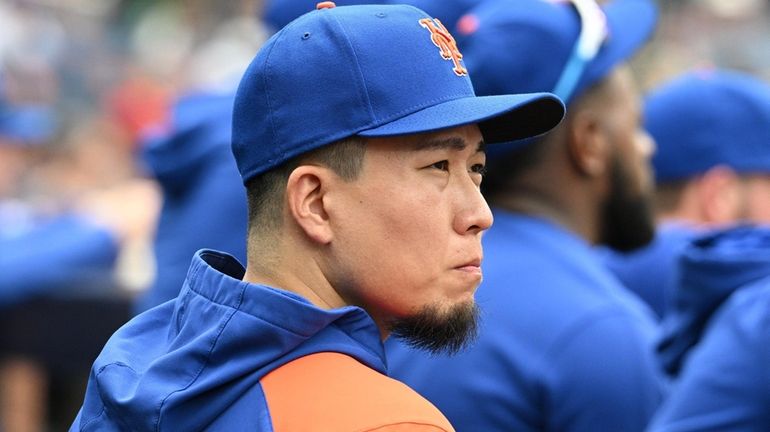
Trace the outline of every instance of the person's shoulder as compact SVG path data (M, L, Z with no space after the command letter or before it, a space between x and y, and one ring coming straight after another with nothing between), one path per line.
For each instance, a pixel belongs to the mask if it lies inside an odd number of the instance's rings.
M436 407L407 386L370 368L351 357L340 353L324 352L302 357L277 368L263 378L261 382L274 427L278 430L378 431L397 430L453 431L452 426Z
M765 330L770 323L770 277L766 277L740 288L734 292L717 313L711 327L723 325L730 321L735 328L743 333L755 333L759 336L766 337L770 334Z

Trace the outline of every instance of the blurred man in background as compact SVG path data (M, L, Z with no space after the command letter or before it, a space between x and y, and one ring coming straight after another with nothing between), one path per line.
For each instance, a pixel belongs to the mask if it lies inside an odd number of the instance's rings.
M715 311L736 288L762 276L764 270L749 265L758 258L740 257L743 246L730 249L734 242L709 240L708 231L745 222L770 223L770 148L767 144L770 137L770 85L747 74L724 70L707 70L687 73L663 84L650 93L645 110L650 131L659 139L659 151L655 157L659 187L658 198L661 227L653 244L642 251L614 258L615 269L633 290L642 293L655 293L655 297L668 299L662 322L662 337L658 349L664 369L672 376L677 376L691 348L697 344Z
M163 202L154 238L155 278L153 284L137 300L135 311L140 312L160 304L177 296L184 280L191 260L197 250L204 248L212 248L230 253L241 262L245 262L246 256L245 244L247 211L246 198L241 186L240 176L231 152L232 116L234 93L229 91L198 90L183 96L174 104L169 125L158 126L160 130L148 131L142 146L142 158L162 188Z
M648 303L661 318L674 320L665 324L668 339L672 337L673 326L680 327L683 320L691 320L701 307L712 308L706 295L696 295L680 292L679 256L691 239L710 229L742 222L770 223L770 148L767 144L770 133L770 89L767 84L746 74L725 70L699 70L686 73L658 86L647 95L645 106L645 125L659 146L653 159L656 181L656 213L658 224L657 236L651 245L639 251L607 255L607 263L624 284ZM679 367L667 362L666 368L672 373ZM698 306L693 301L704 302Z

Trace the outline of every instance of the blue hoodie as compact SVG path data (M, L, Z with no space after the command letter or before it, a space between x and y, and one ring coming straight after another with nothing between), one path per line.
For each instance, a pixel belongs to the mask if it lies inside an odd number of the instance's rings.
M156 263L156 278L152 286L137 302L136 311L140 312L176 297L184 280L191 257L198 249L209 248L224 251L245 262L247 214L246 197L230 146L232 114L234 95L230 93L195 93L182 98L174 108L171 131L148 141L143 150L143 159L158 180L163 192L163 203L156 232L154 247Z
M218 252L203 250L196 253L179 298L137 316L113 335L93 365L84 403L70 431L186 431L205 430L240 431L273 431L270 415L260 381L266 374L295 359L317 352L337 352L350 356L378 373L385 373L385 356L378 329L370 317L361 309L353 306L332 310L321 310L300 297L285 291L243 282L244 269L233 257Z
M673 376L678 374L690 349L698 343L707 325L715 311L737 288L770 275L770 233L748 226L743 226L713 232L697 238L684 249L680 265L681 278L679 286L675 292L672 310L662 322L662 336L658 348L660 359L666 372Z
M712 310L719 306L716 313L701 313L700 328L703 335L687 357L672 393L654 419L650 431L659 432L716 431L770 431L770 325L770 277L761 277L770 275L770 229L762 228L754 229L743 227L713 235L699 244L701 281L705 283L702 300L698 302L705 309Z

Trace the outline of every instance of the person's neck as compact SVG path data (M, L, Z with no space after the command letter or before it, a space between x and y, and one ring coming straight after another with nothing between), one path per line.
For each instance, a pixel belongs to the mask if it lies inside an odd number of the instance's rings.
M290 254L284 259L274 256L267 258L266 254L258 257L249 256L248 263L243 280L247 282L269 286L294 293L306 299L314 305L323 309L333 309L342 307L348 304L333 287L325 276L317 261L311 256L295 254Z

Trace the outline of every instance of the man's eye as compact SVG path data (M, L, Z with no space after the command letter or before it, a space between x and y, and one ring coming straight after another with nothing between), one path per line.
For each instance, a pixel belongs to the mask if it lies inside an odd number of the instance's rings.
M479 174L483 176L487 173L487 169L485 165L481 164L474 164L471 168L471 172Z
M449 163L447 160L443 160L430 165L431 169L432 168L438 169L444 171L448 171L449 169Z

